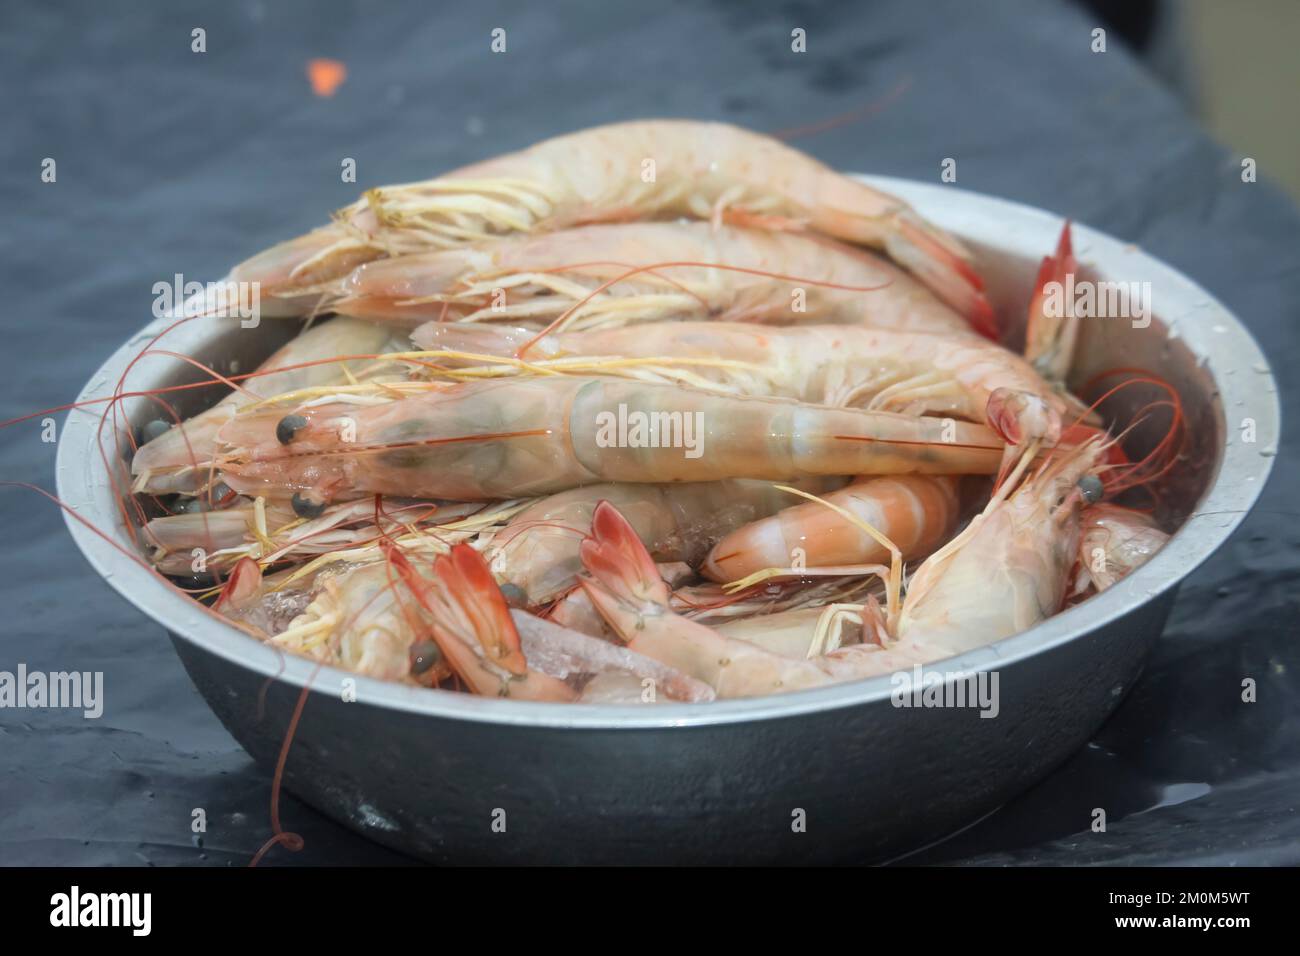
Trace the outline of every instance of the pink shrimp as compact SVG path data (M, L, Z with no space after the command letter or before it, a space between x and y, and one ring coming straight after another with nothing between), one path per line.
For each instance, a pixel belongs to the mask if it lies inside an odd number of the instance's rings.
M627 703L652 702L657 698L642 696L643 681L660 688L670 697L691 701L712 699L711 689L687 675L630 651L520 612L511 613L482 556L469 545L461 544L436 560L425 586L416 587L421 604L432 617L434 638L456 675L476 694L527 700L564 702L578 700ZM578 691L569 678L578 677L588 682Z
M192 494L208 480L207 465L211 462L215 447L215 437L221 426L233 417L237 409L261 398L308 387L346 381L347 365L364 366L364 360L349 362L325 362L321 360L345 356L371 355L392 349L391 331L359 319L341 318L321 324L301 333L271 355L243 383L240 389L227 395L219 403L155 437L138 449L132 460L132 472L137 478L135 491L156 494L177 492Z
M710 551L700 570L704 576L718 582L737 581L768 568L785 568L795 562L791 570L873 564L890 561L890 551L876 539L821 502L810 502L789 507L774 515L750 523L726 536ZM918 475L861 479L842 489L823 496L822 500L869 524L896 545L905 561L929 553L951 534L959 513L956 481L950 478Z
M581 570L579 548L597 505L603 500L611 501L629 520L658 562L698 562L713 542L755 519L774 513L789 501L789 496L768 482L737 479L705 482L595 484L560 492L542 499L514 516L493 539L487 552L495 575L513 605L531 607L548 603L576 585L576 576ZM840 479L812 479L799 486L815 493L839 486Z
M529 357L556 359L573 355L664 360L663 368L672 373L672 360L687 360L680 373L694 383L716 383L719 389L750 396L777 396L836 406L861 405L869 409L914 414L953 415L969 421L986 421L1009 444L1019 445L1036 438L1052 444L1059 440L1063 420L1078 404L1058 393L1019 356L970 333L944 334L826 325L774 328L722 322L684 322L551 334L538 341ZM511 356L530 333L504 327L431 322L417 329L412 338L422 348L485 355Z
M684 318L793 323L829 322L923 331L961 332L970 330L968 323L902 270L873 254L820 237L686 222L639 222L587 226L547 234L507 237L488 244L375 261L356 269L341 283L339 296L323 306L344 314L411 328L423 320L549 322L562 318L566 329Z
M806 230L881 249L981 329L995 333L993 315L967 251L956 240L921 218L908 204L839 173L776 140L725 124L663 120L618 123L551 139L523 151L491 159L422 183L372 189L358 202L340 212L334 224L262 254L236 268L236 280L263 282L267 293L302 303L319 284L340 277L363 257L394 256L460 246L517 232L552 231L581 224L685 216L779 230Z
M1168 541L1169 535L1159 528L1153 518L1141 512L1102 502L1091 506L1083 512L1078 565L1073 594L1078 595L1091 590L1104 591L1150 560Z
M774 480L852 474L988 474L996 471L1004 445L988 427L963 422L809 405L781 399L738 398L687 388L614 379L555 375L470 382L369 406L335 403L299 407L288 420L282 408L238 415L223 427L220 438L232 447L217 460L224 481L240 493L303 494L319 503L363 493L455 500L480 500L531 496L604 481L701 481L740 477Z
M1012 492L1008 491L1031 456L1023 456L1021 465L967 530L922 564L913 578L901 608L882 617L869 615L871 640L802 661L780 655L673 613L667 589L634 533L613 507L601 505L594 516L592 535L583 545L582 558L591 576L581 581L597 610L632 649L707 682L723 698L801 689L883 674L944 658L1008 637L1037 623L1060 608L1079 539L1079 514L1085 499L1075 484L1095 467L1100 444L1095 442L1042 464L1036 473Z

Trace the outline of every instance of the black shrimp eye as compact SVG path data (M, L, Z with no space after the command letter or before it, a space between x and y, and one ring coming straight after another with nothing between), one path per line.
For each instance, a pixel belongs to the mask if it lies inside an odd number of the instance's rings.
M304 497L299 493L295 492L291 500L293 510L300 518L313 519L323 514L326 506L324 502L317 502Z
M278 441L284 445L291 443L297 432L308 424L307 420L303 415L291 414L282 418L276 426L276 436Z
M412 674L419 675L427 672L440 662L442 658L441 652L436 643L429 641L415 643L410 651L411 663L410 669Z
M1095 504L1103 498L1104 488L1101 479L1095 475L1085 475L1076 483L1084 499L1090 504Z

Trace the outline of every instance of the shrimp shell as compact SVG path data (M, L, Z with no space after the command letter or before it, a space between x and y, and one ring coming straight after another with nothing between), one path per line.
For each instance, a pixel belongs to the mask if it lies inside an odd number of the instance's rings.
M612 124L550 139L525 150L481 162L424 182L377 188L337 214L334 224L267 251L235 268L235 281L261 281L269 294L287 298L286 309L311 298L303 293L342 275L365 257L395 256L466 245L518 232L553 231L582 224L682 216L775 229L804 229L882 250L984 331L993 332L993 316L967 252L956 240L922 219L908 204L837 172L810 157L771 138L725 124L677 120L651 120Z
M819 237L685 222L639 222L585 226L555 233L507 237L488 244L376 261L354 270L340 285L339 296L326 306L339 313L411 328L423 320L547 322L564 314L567 328L685 319L787 323L851 323L874 327L944 332L970 331L968 323L909 275L878 256Z
M226 483L242 493L305 491L321 501L365 492L456 501L527 497L600 482L702 481L741 477L775 480L851 474L991 474L997 469L1004 445L987 427L967 423L811 405L780 399L739 398L679 387L578 376L540 377L469 382L373 406L326 404L297 410L303 422L287 447L275 437L283 409L238 415L222 429L220 438L232 447L217 462Z

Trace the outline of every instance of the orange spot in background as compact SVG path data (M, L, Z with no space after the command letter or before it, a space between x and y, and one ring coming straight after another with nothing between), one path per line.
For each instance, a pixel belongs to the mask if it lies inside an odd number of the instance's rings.
M347 69L344 63L332 59L319 58L310 60L307 64L307 73L313 92L316 96L325 98L332 97L338 88L347 79Z

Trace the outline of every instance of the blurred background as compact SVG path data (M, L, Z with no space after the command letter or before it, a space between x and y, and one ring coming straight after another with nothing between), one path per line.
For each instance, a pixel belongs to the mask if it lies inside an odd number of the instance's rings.
M1259 170L1285 188L1292 198L1300 200L1300 59L1300 2L1289 0L1081 0L1084 5L1146 61L1151 70L1185 101L1212 135L1241 156L1255 158Z

